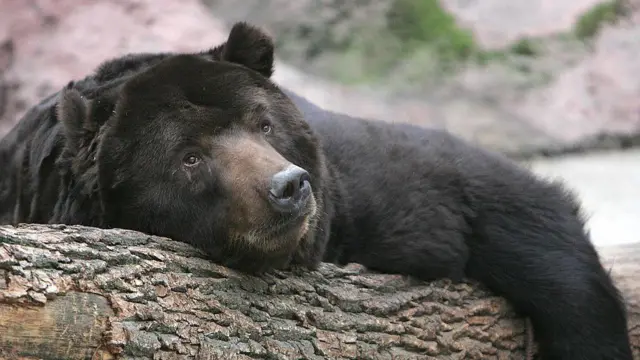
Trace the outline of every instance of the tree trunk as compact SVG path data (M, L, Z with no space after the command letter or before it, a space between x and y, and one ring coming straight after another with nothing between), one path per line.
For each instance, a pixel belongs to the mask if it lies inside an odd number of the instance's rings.
M426 283L399 276L368 273L360 266L341 268L324 263L318 271L275 272L261 277L252 277L206 261L203 254L185 244L126 230L108 230L71 226L22 225L17 227L0 225L0 359L301 359L524 359L527 334L524 320L515 315L505 300L490 294L471 282L453 285L446 280ZM629 303L631 332L635 355L640 356L640 244L601 250L603 258Z

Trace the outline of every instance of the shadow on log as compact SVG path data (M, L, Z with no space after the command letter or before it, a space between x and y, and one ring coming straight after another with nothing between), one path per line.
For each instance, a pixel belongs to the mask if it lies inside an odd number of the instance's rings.
M399 276L368 273L360 266L338 267L324 263L317 271L274 272L260 277L251 277L207 261L202 253L185 244L132 231L56 225L21 225L17 227L0 226L0 359L402 359L525 359L525 332L524 319L515 315L506 301L487 292L472 283L452 284L446 280L426 283ZM640 244L602 250L603 261L612 269L613 277L629 302L629 324L636 358L640 358Z

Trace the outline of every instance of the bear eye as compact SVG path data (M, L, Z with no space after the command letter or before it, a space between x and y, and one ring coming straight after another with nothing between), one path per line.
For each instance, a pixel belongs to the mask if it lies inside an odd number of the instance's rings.
M196 154L189 154L185 156L183 160L184 165L189 166L194 166L201 162L201 157Z
M260 126L261 130L264 134L268 134L272 132L272 126L269 120L263 120Z

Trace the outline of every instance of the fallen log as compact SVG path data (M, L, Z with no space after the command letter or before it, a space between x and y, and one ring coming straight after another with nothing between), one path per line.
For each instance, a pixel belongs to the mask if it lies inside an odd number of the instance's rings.
M525 359L526 338L525 321L516 315L504 299L494 296L473 282L453 284L445 280L427 283L401 276L370 273L356 265L343 268L324 263L317 271L274 272L260 277L252 277L209 262L202 253L185 244L132 231L118 229L108 230L76 226L46 225L0 226L0 359L398 359ZM601 249L602 258L629 303L629 327L636 357L640 360L640 244Z

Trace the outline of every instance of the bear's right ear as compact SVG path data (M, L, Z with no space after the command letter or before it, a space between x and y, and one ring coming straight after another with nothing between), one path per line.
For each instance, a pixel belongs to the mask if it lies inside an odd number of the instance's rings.
M86 126L87 124L89 108L88 103L77 90L72 88L70 84L61 91L57 105L56 112L57 117L63 126L68 150L70 150L72 154L76 154L82 145L83 141L87 136L91 129Z
M271 77L273 73L274 61L274 44L272 38L262 30L245 22L239 22L234 24L230 31L227 42L213 49L209 53L216 59L236 63L247 67L260 73L266 77Z

